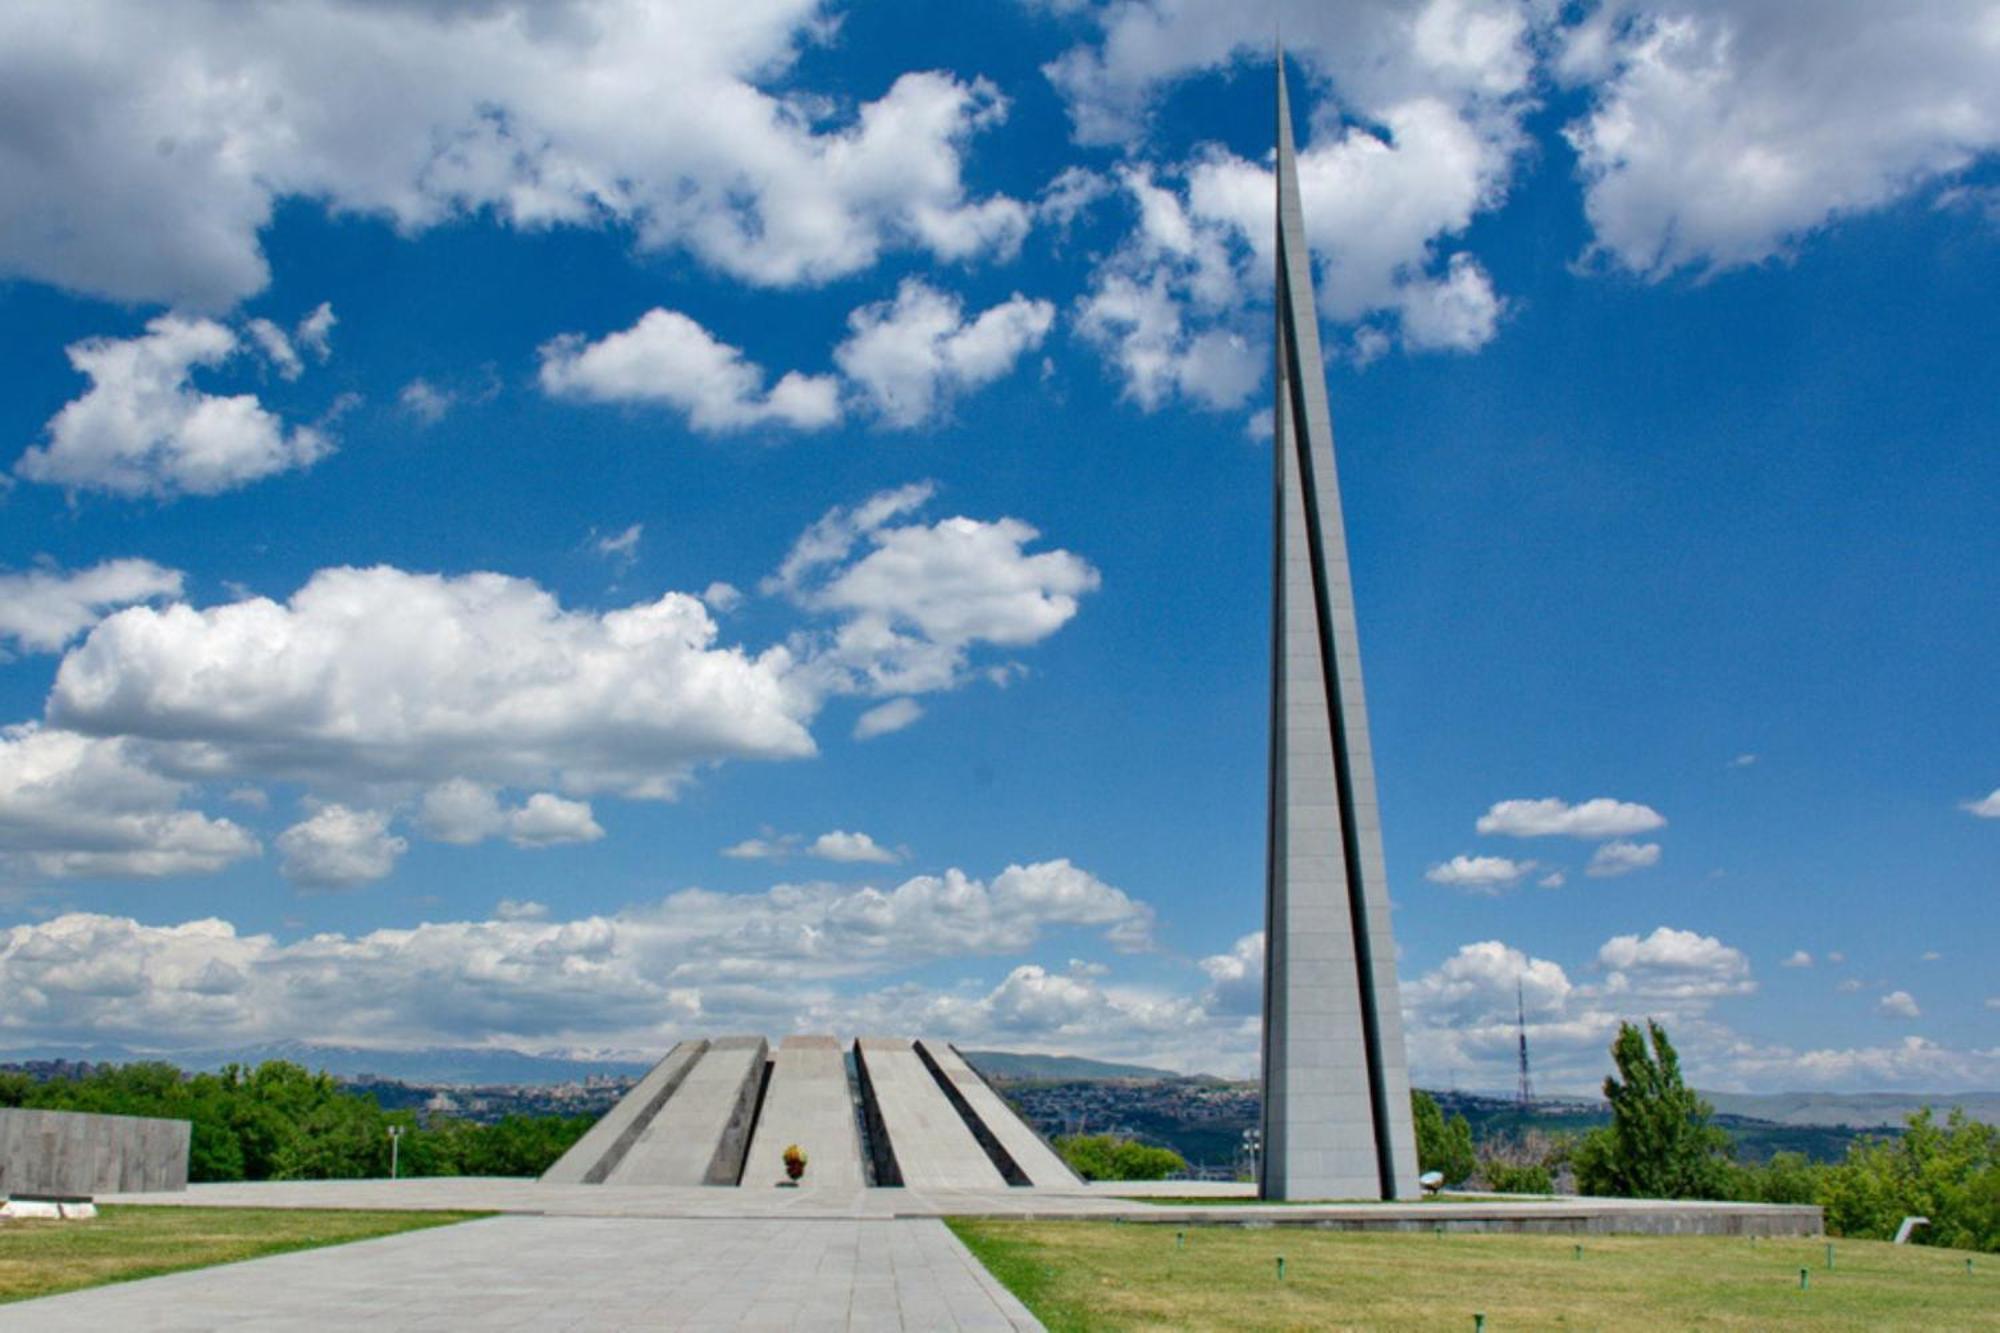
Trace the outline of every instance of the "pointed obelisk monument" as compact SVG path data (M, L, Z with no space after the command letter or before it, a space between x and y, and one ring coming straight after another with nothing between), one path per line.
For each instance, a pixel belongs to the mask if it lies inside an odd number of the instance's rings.
M1419 1193L1406 1060L1374 776L1330 418L1281 51L1277 87L1275 556L1260 1194L1269 1199L1399 1198Z

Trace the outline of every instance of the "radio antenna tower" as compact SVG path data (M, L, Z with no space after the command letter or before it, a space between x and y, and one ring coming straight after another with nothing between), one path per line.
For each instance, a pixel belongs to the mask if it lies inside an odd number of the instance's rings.
M1519 1079L1517 1097L1520 1107L1525 1110L1532 1108L1533 1100L1522 983L1517 977L1517 1016Z

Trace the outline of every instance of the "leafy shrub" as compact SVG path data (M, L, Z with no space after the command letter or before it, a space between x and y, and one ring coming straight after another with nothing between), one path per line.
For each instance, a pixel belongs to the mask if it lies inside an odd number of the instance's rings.
M1554 1184L1551 1171L1546 1165L1534 1164L1518 1165L1491 1160L1481 1163L1480 1172L1489 1190L1501 1193L1532 1194L1548 1194L1553 1192Z
M1929 1107L1909 1118L1906 1133L1897 1140L1874 1140L1854 1145L1844 1163L1825 1169L1819 1202L1825 1207L1828 1230L1846 1236L1891 1238L1905 1215L1927 1216L1931 1225L1917 1230L1913 1238L1923 1243L2000 1252L2000 1129L1970 1119L1961 1108L1952 1110L1943 1126L1936 1123Z
M1734 1201L1792 1204L1812 1204L1818 1202L1828 1167L1814 1163L1802 1153L1778 1152L1762 1165L1736 1165L1730 1169L1726 1197Z
M1057 1139L1053 1145L1070 1167L1086 1180L1131 1181L1159 1180L1187 1170L1187 1162L1175 1151L1108 1135L1085 1136L1077 1135Z

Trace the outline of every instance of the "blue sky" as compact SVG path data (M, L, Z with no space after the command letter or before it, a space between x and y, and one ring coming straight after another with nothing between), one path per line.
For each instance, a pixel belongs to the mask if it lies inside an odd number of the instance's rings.
M926 5L321 4L244 15L228 6L17 5L0 18L0 300L0 1051L106 1044L161 1051L283 1039L648 1053L689 1031L898 1030L1243 1074L1254 1068L1267 692L1270 6L996 4L943 19ZM1519 981L1544 1087L1591 1086L1619 1017L1662 1016L1709 1087L2000 1087L1993 901L2000 869L1995 291L2000 285L2000 13L1992 6L1552 5L1436 0L1285 14L1417 1081L1508 1086Z

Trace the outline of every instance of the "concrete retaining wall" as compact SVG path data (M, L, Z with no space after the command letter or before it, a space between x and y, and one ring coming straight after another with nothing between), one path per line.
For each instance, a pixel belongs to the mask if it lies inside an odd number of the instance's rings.
M59 1198L86 1198L108 1193L182 1191L187 1185L191 1124L182 1120L23 1109L0 1109L0 1196L41 1196Z

